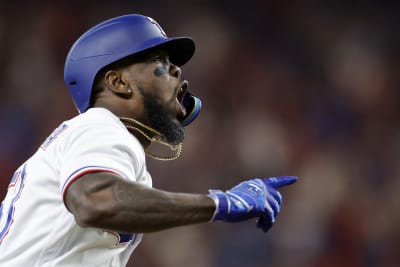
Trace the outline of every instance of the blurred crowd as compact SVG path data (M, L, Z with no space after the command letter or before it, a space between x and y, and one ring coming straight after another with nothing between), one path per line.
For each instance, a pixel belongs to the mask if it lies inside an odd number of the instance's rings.
M294 174L300 178L295 185L282 189L284 200L281 213L274 227L266 234L256 229L254 221L237 224L214 223L178 228L146 235L131 259L129 266L166 267L178 266L193 267L400 267L400 75L400 41L399 20L400 4L393 1L174 1L20 1L0 0L0 76L2 83L0 93L0 199L4 196L13 171L33 153L50 132L61 122L77 114L63 80L63 63L69 48L78 36L89 27L105 19L129 13L141 13L155 18L169 35L192 36L197 44L195 57L183 68L184 77L190 81L190 90L202 99L203 109L198 119L186 129L186 138L181 158L173 162L159 162L149 159L148 164L155 187L176 192L206 193L208 189L227 189L244 179Z

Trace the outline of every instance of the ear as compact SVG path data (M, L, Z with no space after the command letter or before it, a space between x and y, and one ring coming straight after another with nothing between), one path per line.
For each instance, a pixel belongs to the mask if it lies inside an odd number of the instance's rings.
M127 98L132 94L132 90L129 87L129 83L127 82L123 79L121 71L115 70L110 70L106 72L105 77L105 81L106 87L114 93L122 97Z

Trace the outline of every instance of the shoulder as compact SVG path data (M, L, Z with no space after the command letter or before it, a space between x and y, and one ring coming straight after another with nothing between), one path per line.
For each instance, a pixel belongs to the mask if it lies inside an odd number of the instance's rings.
M124 148L122 147L128 148L136 153L143 151L144 154L143 148L139 141L131 134L129 132L117 116L108 110L103 108L92 108L87 111L75 117L68 121L64 122L69 129L69 133L67 139L71 142L83 143L95 146L100 145L104 147L108 144L113 147Z
M93 108L75 117L68 121L64 122L69 128L59 141L59 151L62 152L62 158L67 162L74 166L70 172L83 166L97 166L108 167L115 170L119 170L120 173L124 173L126 177L133 177L132 173L137 174L145 167L145 153L142 145L126 128L117 116L105 109L101 108Z

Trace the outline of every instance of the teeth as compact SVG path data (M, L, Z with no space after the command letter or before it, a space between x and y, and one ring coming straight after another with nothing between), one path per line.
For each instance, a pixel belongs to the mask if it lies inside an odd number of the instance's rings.
M178 102L182 103L186 92L187 86L188 88L188 83L187 81L183 81L177 91L177 98Z
M177 96L178 102L181 102L183 99L184 94L184 90L182 87L178 89L178 93Z

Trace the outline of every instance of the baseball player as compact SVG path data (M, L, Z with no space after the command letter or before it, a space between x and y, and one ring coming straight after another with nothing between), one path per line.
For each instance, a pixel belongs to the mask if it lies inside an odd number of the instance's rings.
M152 179L146 167L145 155L162 160L178 158L184 137L184 127L191 123L199 113L201 106L200 100L188 91L188 82L182 78L181 66L191 58L195 49L193 39L186 37L169 38L158 23L151 18L142 15L132 14L109 19L89 29L73 44L66 58L64 73L65 82L80 114L60 124L39 147L35 154L19 167L11 179L6 197L2 202L0 210L0 267L31 267L126 266L130 256L142 238L142 233L157 231L179 226L219 221L238 222L254 218L261 230L266 231L272 226L279 212L282 200L278 189L296 181L296 177L288 176L247 180L226 191L211 190L206 194L174 193L152 188ZM155 142L170 148L171 155L159 155L149 150L149 145Z

